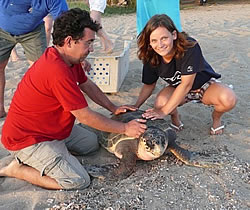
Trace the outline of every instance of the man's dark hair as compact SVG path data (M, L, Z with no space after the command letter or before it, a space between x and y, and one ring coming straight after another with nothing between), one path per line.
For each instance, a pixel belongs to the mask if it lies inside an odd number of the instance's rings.
M96 32L101 28L100 24L99 24L92 20L88 11L80 9L81 8L73 8L63 13L56 19L54 23L52 36L53 38L53 43L54 45L63 46L64 42L64 40L67 36L71 36L74 40L78 40L84 36L83 32L85 28L88 28Z

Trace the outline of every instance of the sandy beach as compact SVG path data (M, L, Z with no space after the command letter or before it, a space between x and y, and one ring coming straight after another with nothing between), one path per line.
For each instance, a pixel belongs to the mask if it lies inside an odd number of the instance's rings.
M222 75L221 81L225 84L232 85L239 101L235 108L223 116L223 122L226 127L223 135L217 136L209 135L212 108L190 102L179 109L182 121L185 125L185 129L177 134L177 142L185 148L191 151L198 151L209 156L217 156L223 166L212 168L199 168L187 166L183 164L170 154L164 155L159 159L148 162L139 161L136 167L136 171L129 178L116 182L107 182L93 178L91 185L87 189L79 191L60 191L46 190L23 181L12 178L0 177L0 210L8 210L77 209L104 209L108 210L123 209L153 209L157 210L178 209L229 209L237 209L241 210L250 209L250 63L250 4L217 4L197 7L192 9L181 10L182 29L198 40L203 51L203 55L216 71ZM134 104L142 86L141 79L142 65L136 55L137 50L136 41L136 14L111 17L103 17L103 26L115 43L119 40L131 40L129 70L119 92L114 94L106 94L116 104ZM5 108L7 112L18 83L28 68L28 64L23 53L22 47L18 45L17 50L20 57L20 61L8 63L6 70ZM83 163L99 163L116 161L115 157L102 150L94 156L88 157L78 157ZM146 109L152 107L156 94L165 82L159 81L155 92L141 108ZM109 112L90 102L89 106L93 109L109 116ZM0 144L0 167L8 153ZM0 131L5 120L0 119ZM170 124L170 117L165 118Z

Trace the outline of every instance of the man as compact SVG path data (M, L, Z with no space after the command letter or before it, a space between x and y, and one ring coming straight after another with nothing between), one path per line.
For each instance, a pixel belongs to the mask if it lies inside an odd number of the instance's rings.
M0 1L0 118L5 117L6 113L4 107L4 99L5 77L5 68L7 64L12 50L18 42L20 43L24 49L25 54L28 60L30 65L39 58L47 47L46 40L46 36L43 19L46 15L50 13L54 19L64 11L68 11L68 7L65 0L42 0L44 1L36 0L7 0L3 1Z
M17 158L8 165L0 169L0 176L7 176L14 177L25 180L33 184L49 189L82 189L87 187L90 183L90 179L85 169L69 151L82 155L88 154L98 149L97 137L92 133L81 127L74 124L75 117L82 123L100 130L119 133L124 133L129 136L138 137L146 130L145 120L139 119L124 123L114 121L90 109L81 91L82 91L91 99L95 102L113 113L118 114L132 108L125 106L118 107L114 105L96 85L90 80L86 76L80 63L86 58L89 53L93 51L93 42L95 38L95 32L97 32L100 26L90 18L89 12L76 8L64 13L55 20L53 34L53 47L49 47L44 53L32 66L27 72L18 86L14 96L4 125L2 131L2 144Z

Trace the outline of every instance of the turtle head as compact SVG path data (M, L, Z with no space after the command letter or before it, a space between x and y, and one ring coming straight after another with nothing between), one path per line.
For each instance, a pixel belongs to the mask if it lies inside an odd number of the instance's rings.
M138 146L138 158L142 159L143 160L153 160L160 157L165 151L168 145L168 137L166 133L161 129L154 126L149 126L143 135L140 136Z

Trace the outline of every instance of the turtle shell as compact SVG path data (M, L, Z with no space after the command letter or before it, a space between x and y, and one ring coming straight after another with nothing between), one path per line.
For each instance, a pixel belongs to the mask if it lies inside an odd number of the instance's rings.
M114 153L116 146L119 142L128 140L135 139L124 134L111 133L107 132L102 132L102 138L99 138L99 141L101 145L109 151L109 152ZM117 115L114 115L111 119L122 122L126 123L132 120L137 119L142 119L142 115L144 112L145 111L138 110L136 111L131 111ZM161 130L165 130L168 126L167 122L165 120L161 119L156 119L158 120L147 120L146 124L149 128L149 126L153 126L163 129Z

